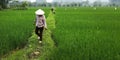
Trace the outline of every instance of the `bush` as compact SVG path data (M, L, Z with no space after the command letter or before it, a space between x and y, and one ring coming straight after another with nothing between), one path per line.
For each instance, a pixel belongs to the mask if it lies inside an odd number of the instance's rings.
M14 2L10 4L11 8L13 8L15 10L26 10L28 5L28 3L26 2L15 2L17 1Z

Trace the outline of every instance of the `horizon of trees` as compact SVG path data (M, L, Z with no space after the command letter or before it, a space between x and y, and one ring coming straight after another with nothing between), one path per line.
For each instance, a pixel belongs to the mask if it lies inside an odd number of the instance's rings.
M83 7L81 6L86 7L100 7L104 6L109 7L119 7L120 5L120 0L118 3L118 0L110 0L110 2L108 3L104 3L99 0L98 0L91 4L89 1L90 0L88 0L81 2L74 2L70 3L66 2L62 3L58 2L48 3L47 2L41 3L33 2L33 3L25 1L21 2L20 2L17 0L0 0L0 9L11 8L16 7L14 8L19 7L20 9L23 8L21 9L26 9L27 6L32 7L42 6L45 7L49 7L53 6L58 7ZM11 1L13 2L10 2Z
M7 5L10 0L0 0L0 9L2 9L3 7L3 9L7 8Z

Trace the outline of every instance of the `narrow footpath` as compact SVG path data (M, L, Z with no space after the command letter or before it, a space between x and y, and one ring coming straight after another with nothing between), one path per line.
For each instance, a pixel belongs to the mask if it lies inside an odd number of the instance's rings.
M13 51L2 58L1 60L47 60L47 57L48 59L53 52L54 52L55 44L51 37L52 33L51 30L55 29L55 22L54 13L53 15L51 11L48 16L46 21L47 21L48 30L44 30L43 37L43 41L42 45L38 43L38 41L37 36L34 32L33 30L32 36L28 39L28 43L25 47L25 48L14 51Z

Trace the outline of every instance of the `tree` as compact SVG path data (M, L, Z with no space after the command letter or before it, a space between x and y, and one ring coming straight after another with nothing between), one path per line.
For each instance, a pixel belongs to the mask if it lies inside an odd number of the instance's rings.
M27 5L28 5L26 1L24 2L22 2L21 6L23 9L27 9Z
M0 10L2 10L1 4L0 6Z
M100 0L96 1L92 4L95 6L100 7L102 4Z
M2 9L3 7L3 9L7 8L7 5L9 0L0 0L0 5Z

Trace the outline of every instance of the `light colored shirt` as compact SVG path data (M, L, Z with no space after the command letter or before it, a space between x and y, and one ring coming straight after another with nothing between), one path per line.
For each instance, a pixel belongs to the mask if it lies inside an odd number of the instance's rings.
M36 26L39 27L43 27L47 28L46 19L44 15L40 17L36 16Z

